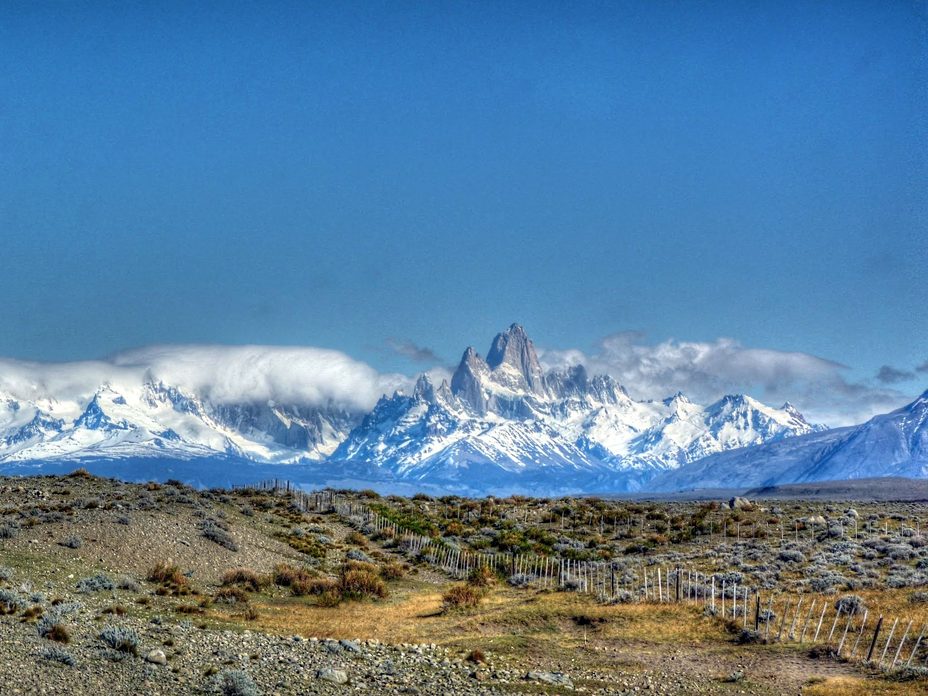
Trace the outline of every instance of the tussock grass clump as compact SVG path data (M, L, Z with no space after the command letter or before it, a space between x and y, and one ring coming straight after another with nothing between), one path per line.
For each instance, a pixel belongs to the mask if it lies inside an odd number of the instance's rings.
M57 612L51 612L47 615L42 617L38 622L36 626L38 634L42 638L61 643L66 643L70 642L71 637L69 632L63 621L61 614Z
M214 595L215 601L228 604L244 604L249 602L249 598L246 592L238 587L232 586L227 586L219 589Z
M158 583L164 585L169 585L178 587L182 587L188 585L188 580L183 574L178 566L168 561L161 561L151 568L148 573L147 578L149 581Z
M475 664L484 664L487 662L486 655L479 649L474 649L466 656L466 660Z
M290 586L292 594L296 596L317 595L334 595L340 602L340 597L337 591L337 581L327 578L315 578L307 576L301 577L293 581ZM326 604L330 606L333 604Z
M42 615L44 611L42 607L37 605L29 608L22 612L22 620L25 622L37 618Z
M92 474L85 468L81 467L73 471L67 475L68 478L81 479L89 480L94 478Z
M224 586L239 586L254 592L258 592L269 583L268 579L259 575L254 571L248 568L241 567L227 570L222 577L221 584Z
M303 582L311 580L312 576L306 569L297 567L286 563L281 563L276 565L274 569L273 580L276 585L284 587L289 587L298 582Z
M120 616L126 615L128 611L124 606L116 604L105 608L101 612L101 614L106 615L108 614Z
M457 584L448 589L442 596L442 606L445 611L463 610L477 607L483 598L484 593L478 588L468 584Z

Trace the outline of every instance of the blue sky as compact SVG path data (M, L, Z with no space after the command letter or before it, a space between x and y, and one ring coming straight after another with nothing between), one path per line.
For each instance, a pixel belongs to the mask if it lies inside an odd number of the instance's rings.
M731 338L745 346L814 355L842 365L846 383L913 394L928 386L928 319L928 9L925 2L673 3L154 3L138 8L115 3L6 2L0 10L0 355L34 360L84 360L147 344L179 343L307 345L338 349L385 371L411 372L426 363L454 363L467 342L485 350L493 333L520 320L541 347L603 355L602 338L634 330L643 345Z

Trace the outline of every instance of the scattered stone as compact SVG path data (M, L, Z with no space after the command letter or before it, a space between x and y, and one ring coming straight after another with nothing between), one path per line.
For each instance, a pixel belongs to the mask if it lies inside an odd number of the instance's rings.
M559 672L530 671L526 674L525 679L531 681L535 681L547 684L567 687L572 689L573 683L569 676L563 673Z
M145 656L145 660L150 663L161 665L167 665L167 659L165 654L162 650L158 649L153 649Z
M331 668L324 668L317 671L317 678L322 680L337 684L347 684L349 680L347 673L342 670Z

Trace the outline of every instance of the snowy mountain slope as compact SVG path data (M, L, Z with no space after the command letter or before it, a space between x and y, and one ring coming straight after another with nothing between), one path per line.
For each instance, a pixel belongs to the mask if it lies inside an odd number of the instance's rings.
M85 400L80 398L23 400L7 395L0 396L0 461L18 461L67 458L152 456L188 459L221 453L258 461L295 461L305 459L321 459L331 453L362 415L335 407L281 406L269 404L217 404L163 383L146 382L141 384L103 385Z
M789 403L781 409L770 408L746 396L728 396L705 408L689 402L681 393L660 402L634 401L611 376L589 377L582 365L544 374L532 343L520 325L514 325L494 338L486 361L472 348L467 348L450 382L435 387L426 376L421 376L411 397L400 393L382 398L376 407L333 453L332 462L368 462L401 478L451 482L461 479L461 471L480 465L481 475L497 479L502 471L514 476L547 471L549 482L568 472L575 481L607 480L619 490L640 488L652 475L713 453L816 431Z
M898 476L922 478L928 476L928 391L910 404L887 414L878 415L861 425L819 432L749 448L737 449L704 458L657 477L651 483L654 490L663 491L718 487L742 488L802 482Z

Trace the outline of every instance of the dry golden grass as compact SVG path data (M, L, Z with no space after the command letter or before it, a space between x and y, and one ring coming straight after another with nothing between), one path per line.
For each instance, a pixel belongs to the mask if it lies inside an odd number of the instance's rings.
M843 677L831 677L821 680L814 680L806 685L803 689L804 696L908 696L918 693L924 693L925 683L903 682L892 682L887 680L864 677Z
M398 586L390 599L382 602L349 602L335 608L320 607L309 601L293 598L268 599L262 607L261 625L274 632L346 638L375 638L391 642L434 642L449 645L466 643L471 640L494 638L504 643L513 636L545 637L560 644L569 645L584 641L584 625L595 625L596 634L602 639L664 643L686 642L693 643L726 639L724 628L695 609L669 605L638 604L607 606L598 605L588 597L569 593L534 593L506 588L488 592L477 612L443 614L443 588L410 582Z

